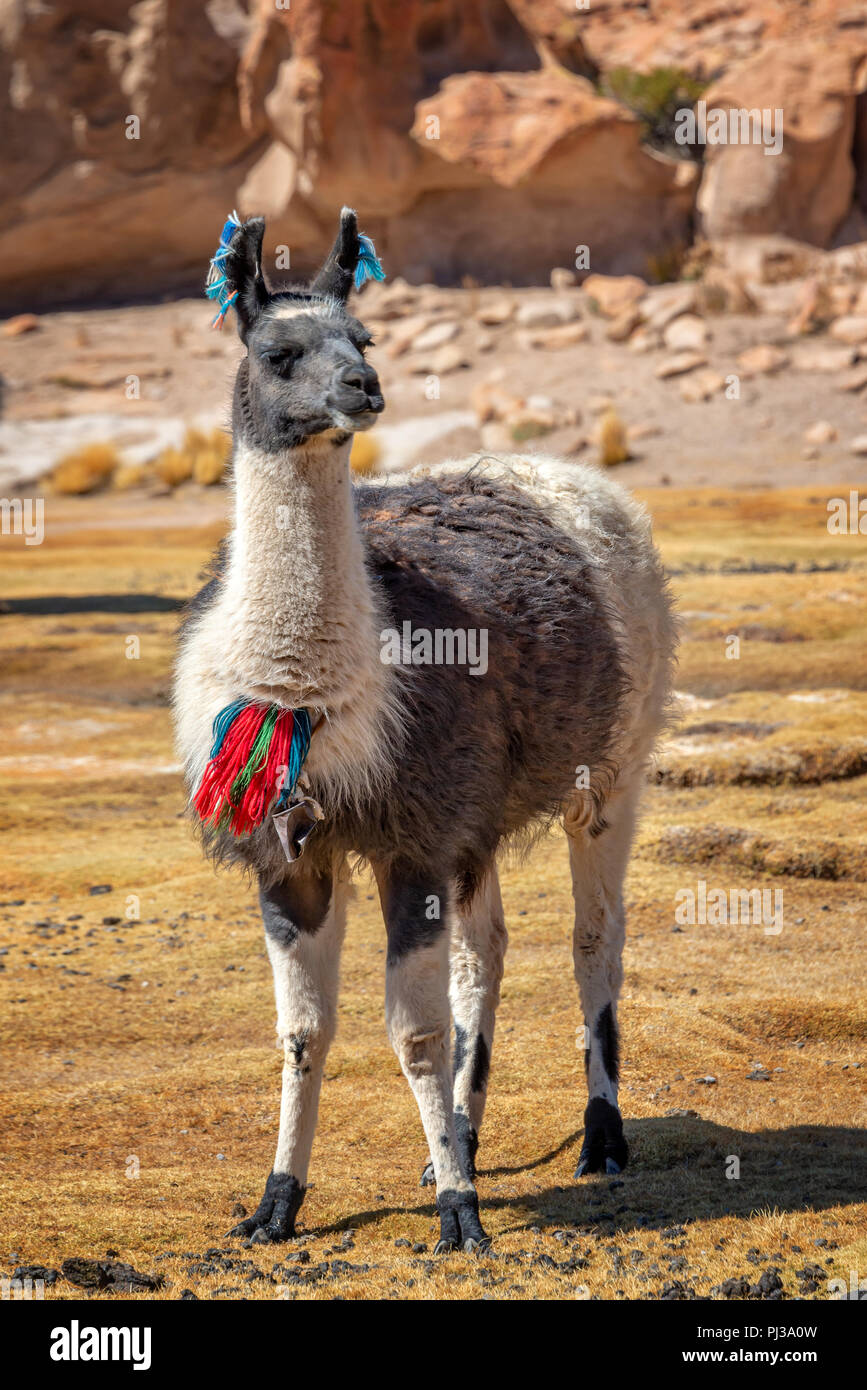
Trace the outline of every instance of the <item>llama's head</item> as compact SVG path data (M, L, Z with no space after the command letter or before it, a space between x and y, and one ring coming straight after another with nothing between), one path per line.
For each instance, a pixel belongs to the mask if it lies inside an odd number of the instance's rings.
M326 432L350 433L370 428L385 406L377 374L364 358L373 338L346 307L360 258L368 251L359 236L355 211L342 209L337 238L323 266L309 284L272 292L263 277L261 258L265 224L263 217L252 218L224 232L224 253L216 259L221 281L219 303L232 305L236 313L239 334L248 351L239 368L235 391L234 430L250 443L271 452L295 446Z

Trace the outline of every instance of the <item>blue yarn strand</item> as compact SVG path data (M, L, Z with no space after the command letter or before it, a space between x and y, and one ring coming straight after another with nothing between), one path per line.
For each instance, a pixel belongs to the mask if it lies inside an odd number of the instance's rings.
M217 249L210 263L205 289L206 297L217 302L220 312L213 323L221 322L235 295L229 293L230 287L225 274L223 264L230 251L232 239L235 232L241 225L237 212L233 212L226 221L221 232Z
M276 810L284 809L294 792L308 753L312 734L310 716L306 708L293 711L294 718L293 731L285 781L278 800Z
M243 699L238 699L231 704L223 708L216 716L213 723L213 742L210 754L210 759L214 759L218 755L230 727L236 718L249 702Z
M359 234L360 251L355 271L354 283L357 291L369 279L380 281L385 279L385 272L380 261L377 257L373 241L365 235Z

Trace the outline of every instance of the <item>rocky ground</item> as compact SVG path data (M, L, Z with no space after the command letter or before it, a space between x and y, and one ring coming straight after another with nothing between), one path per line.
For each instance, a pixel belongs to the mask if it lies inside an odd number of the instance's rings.
M579 289L567 269L552 272L553 287L536 289L412 287L399 280L365 289L356 308L376 335L373 362L381 374L388 410L373 437L380 467L387 470L484 449L519 448L615 462L626 485L728 485L747 488L858 479L867 454L867 244L827 253L778 237L723 242L698 253L689 279L653 287L634 277L590 276ZM205 301L182 300L157 305L15 317L0 329L4 413L0 428L0 486L7 489L41 476L82 443L111 443L125 462L150 464L162 448L179 443L188 425L226 425L233 372L242 349L228 324L222 333L209 333L210 307ZM143 479L147 493L162 488L150 471Z
M509 946L478 1185L494 1247L487 1257L432 1258L437 1226L430 1194L416 1185L426 1152L413 1102L384 1035L384 935L372 884L362 877L350 912L337 1041L329 1057L309 1193L295 1242L247 1249L222 1233L257 1202L273 1149L280 1086L269 973L251 886L205 866L184 820L166 701L176 615L159 602L187 596L220 530L220 489L47 498L44 545L7 537L0 552L3 867L0 871L0 993L3 1041L0 1273L45 1280L45 1299L100 1298L827 1298L867 1269L864 1143L867 1015L861 985L867 849L863 826L867 679L863 537L828 533L825 483L790 490L646 489L682 616L681 723L660 752L629 877L622 1101L633 1161L620 1177L573 1181L584 1101L578 1011L569 953L570 890L564 843L557 835L502 873ZM783 891L782 929L677 921L677 895L698 885ZM87 594L152 595L139 614L108 611ZM488 330L465 314L456 344ZM607 319L587 314L599 357ZM81 595L84 613L51 601ZM841 458L836 482L853 477Z

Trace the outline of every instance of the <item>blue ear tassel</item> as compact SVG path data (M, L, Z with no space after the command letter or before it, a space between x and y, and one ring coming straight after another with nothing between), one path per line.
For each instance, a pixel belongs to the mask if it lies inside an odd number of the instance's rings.
M221 328L229 308L237 297L237 289L232 293L222 266L229 251L234 233L241 225L237 212L233 211L229 216L223 227L216 252L210 263L205 290L206 296L217 303L219 311L212 323L212 328Z
M354 277L355 289L359 290L364 283L370 278L382 282L385 278L385 273L381 263L377 257L373 241L363 234L359 234L360 251Z

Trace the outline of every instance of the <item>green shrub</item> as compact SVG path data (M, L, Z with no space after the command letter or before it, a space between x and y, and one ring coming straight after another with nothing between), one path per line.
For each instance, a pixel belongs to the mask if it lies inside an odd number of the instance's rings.
M644 127L644 141L653 147L678 158L692 159L701 158L701 147L680 145L674 140L677 111L693 107L708 85L678 67L662 67L643 73L624 67L617 67L604 74L599 83L601 93L620 102L636 115Z

